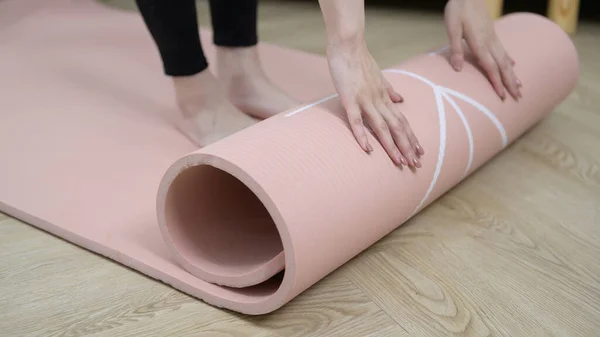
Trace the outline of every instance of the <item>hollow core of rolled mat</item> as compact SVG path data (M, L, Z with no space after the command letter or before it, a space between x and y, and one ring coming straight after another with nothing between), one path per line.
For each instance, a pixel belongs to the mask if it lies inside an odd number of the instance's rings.
M364 153L353 138L337 96L323 92L323 99L298 109L287 111L209 146L184 156L170 166L160 184L157 200L158 222L170 252L181 266L198 278L220 286L224 291L218 295L196 292L198 296L217 306L251 314L263 314L277 309L400 225L484 164L547 115L571 93L577 83L579 68L577 53L569 37L556 25L542 16L528 13L507 15L496 22L497 34L515 64L516 75L521 80L523 97L516 101L507 94L506 100L501 100L492 88L487 78L469 55L461 73L454 71L448 64L449 48L419 55L384 71L384 75L406 100L398 105L413 129L426 153L421 159L423 167L415 171L394 166L383 149L371 134L369 140L376 150L370 154Z

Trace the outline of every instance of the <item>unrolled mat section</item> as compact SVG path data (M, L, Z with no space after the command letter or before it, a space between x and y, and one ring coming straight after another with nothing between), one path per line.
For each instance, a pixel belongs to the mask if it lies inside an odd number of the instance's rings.
M158 192L158 219L161 231L173 255L182 266L193 275L209 282L235 288L253 287L275 276L282 282L270 294L253 303L242 303L225 296L213 300L212 304L254 314L269 312L281 306L390 232L484 164L553 110L575 87L578 76L578 62L576 50L568 37L558 26L539 15L520 13L502 18L496 25L498 34L509 54L516 62L516 73L523 85L521 99L500 99L478 67L471 62L457 73L448 65L449 51L445 48L415 57L384 71L385 76L406 99L399 106L410 122L426 153L421 159L423 167L415 171L394 166L383 149L371 135L370 142L375 145L375 152L368 154L362 151L354 140L337 96L333 95L299 109L283 113L210 146L182 157L167 170Z

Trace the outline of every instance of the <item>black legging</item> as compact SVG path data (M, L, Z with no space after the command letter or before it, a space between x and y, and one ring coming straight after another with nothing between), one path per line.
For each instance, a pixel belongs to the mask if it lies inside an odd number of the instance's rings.
M149 31L157 46L162 60L165 74L171 76L184 76L193 75L206 69L208 64L200 41L195 0L136 0L136 3ZM213 43L218 46L229 47L246 47L256 45L258 41L257 26L257 0L209 0L211 18L213 30Z

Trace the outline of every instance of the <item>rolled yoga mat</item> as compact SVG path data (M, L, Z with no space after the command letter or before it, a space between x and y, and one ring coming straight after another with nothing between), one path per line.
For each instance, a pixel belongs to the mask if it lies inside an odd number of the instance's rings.
M296 98L310 103L270 118L198 151L171 125L176 114L170 82L162 76L159 57L141 19L135 14L113 10L89 1L52 0L51 5L22 7L18 18L0 30L0 80L2 96L0 103L0 210L26 222L121 263L214 305L247 314L264 314L276 310L406 221L493 157L549 113L571 93L577 83L579 67L577 53L568 36L558 26L540 15L522 13L505 16L496 23L497 33L516 64L516 72L523 84L523 97L517 102L511 98L501 101L484 75L469 63L458 73L449 66L447 49L421 54L384 71L385 76L406 99L400 105L426 152L421 159L423 167L415 171L395 167L374 137L369 140L375 149L370 155L362 151L352 136L329 76L325 58L261 43L260 49L269 77ZM209 59L214 61L209 32L201 32Z

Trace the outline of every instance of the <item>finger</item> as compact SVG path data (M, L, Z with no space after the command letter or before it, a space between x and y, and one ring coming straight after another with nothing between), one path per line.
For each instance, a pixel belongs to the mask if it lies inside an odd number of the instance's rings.
M463 32L462 25L460 21L460 16L456 15L447 14L445 18L447 28L447 32L449 40L451 53L450 58L450 62L453 68L457 71L461 71L464 61L464 55L462 38L463 36Z
M369 142L363 121L361 112L359 107L355 104L349 104L345 109L347 114L350 127L354 136L361 147L365 152L372 152L373 148Z
M518 81L511 62L510 59L502 47L501 47L497 41L492 48L493 56L499 68L504 86L505 86L516 101L522 96L518 87Z
M383 106L379 107L380 111L384 111L386 112L381 114L386 121L390 128L391 133L394 140L396 144L400 150L404 158L406 158L409 166L420 167L421 165L413 145L411 143L407 135L406 129L406 125L400 121L400 120L390 107L385 105L381 105Z
M410 125L408 121L404 115L400 110L400 108L394 105L391 105L390 109L396 116L400 122L404 125L406 134L417 157L424 155L424 150L420 144Z
M488 78L497 94L504 100L506 96L499 69L493 57L488 50L487 46L480 42L469 42L469 46L471 50L481 66L487 74Z
M371 102L363 104L363 108L367 120L379 141L389 156L396 165L402 165L402 155L400 151L397 147L390 133L389 127L386 121L382 116L380 112L375 108Z
M403 98L399 93L395 91L393 87L389 81L382 76L383 83L392 102L397 103L403 102Z
M507 57L508 57L510 61L512 66L514 66L516 65L516 61L507 53ZM522 83L519 78L515 76L516 77L516 81L517 85L519 88L522 87Z
M502 77L498 66L492 55L489 53L485 53L480 59L480 63L485 70L493 87L496 92L503 100L506 99L506 94L502 80Z

